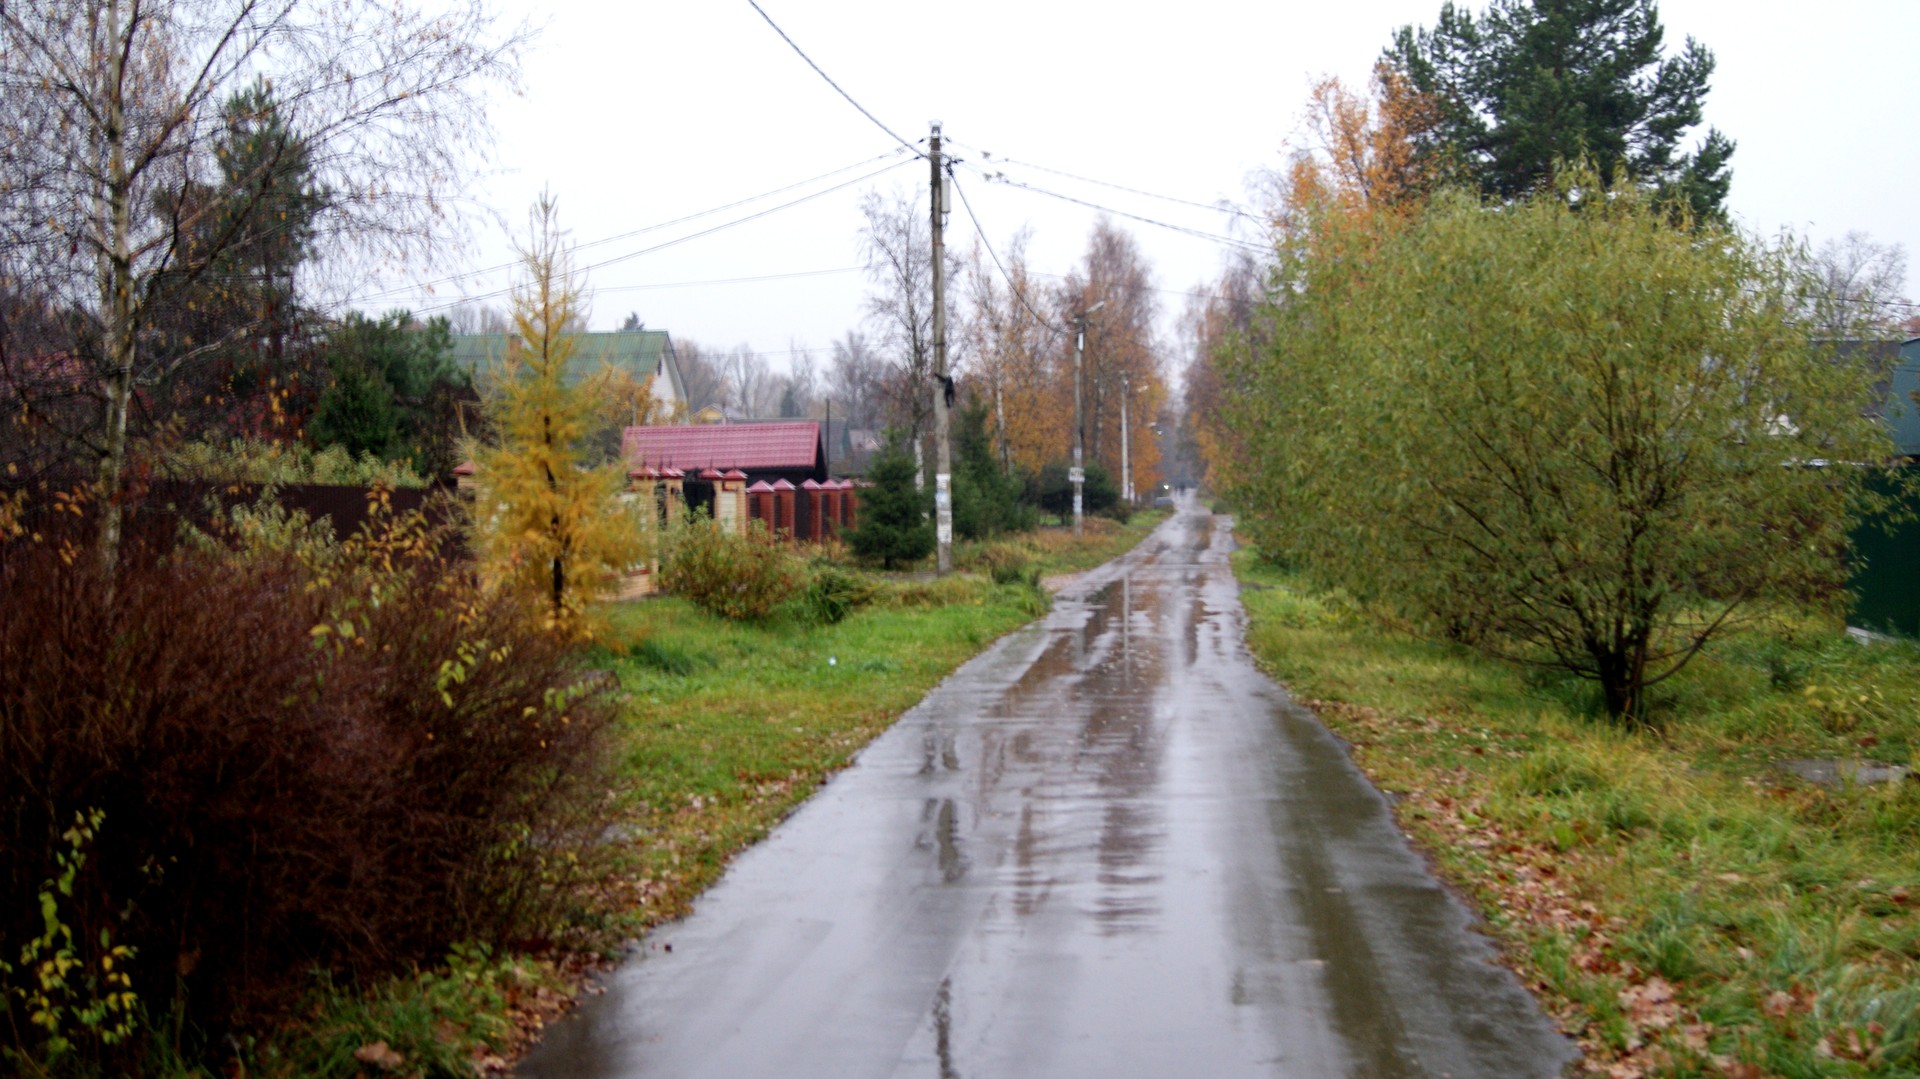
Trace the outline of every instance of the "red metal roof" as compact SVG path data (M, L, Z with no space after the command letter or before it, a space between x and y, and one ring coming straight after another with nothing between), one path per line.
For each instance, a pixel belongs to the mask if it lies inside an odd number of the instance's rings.
M623 452L632 465L674 466L685 470L711 468L756 470L813 468L819 460L820 426L818 420L772 423L628 427L623 434Z

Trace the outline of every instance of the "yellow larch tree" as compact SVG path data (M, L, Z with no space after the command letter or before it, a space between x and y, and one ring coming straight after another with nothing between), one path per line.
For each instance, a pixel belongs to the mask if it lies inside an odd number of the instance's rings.
M477 544L484 563L501 586L520 589L544 602L555 628L580 633L588 604L607 593L619 574L645 557L648 537L643 520L622 499L627 467L619 460L593 467L590 437L606 407L598 378L570 382L566 372L578 340L572 329L584 306L553 197L544 194L533 210L529 242L521 252L524 279L513 293L512 314L516 337L505 356L495 358L485 405L495 440L474 452L479 497Z

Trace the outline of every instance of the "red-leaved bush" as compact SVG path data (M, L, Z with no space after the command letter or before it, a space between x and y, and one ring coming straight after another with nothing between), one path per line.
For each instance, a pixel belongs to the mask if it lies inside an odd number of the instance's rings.
M0 965L0 1054L44 1055L47 1039L95 1036L83 1008L120 984L101 977L114 947L134 1005L155 1023L177 1013L209 1034L272 1016L308 985L315 968L369 977L442 955L453 941L503 942L535 925L559 892L557 827L579 806L613 702L584 680L564 642L542 629L538 611L484 588L417 519L388 519L344 544L320 542L278 518L279 534L253 519L214 542L156 545L130 539L109 578L84 542L46 533L0 545ZM64 1031L32 1020L33 960L64 943L74 963L51 997ZM139 1041L95 1038L96 1061L129 1060Z

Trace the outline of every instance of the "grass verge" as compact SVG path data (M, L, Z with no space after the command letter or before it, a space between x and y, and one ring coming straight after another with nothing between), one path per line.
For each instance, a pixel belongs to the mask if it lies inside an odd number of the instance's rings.
M1396 800L1398 821L1478 910L1510 961L1583 1048L1587 1073L1615 1076L1811 1077L1920 1075L1920 782L1814 784L1779 766L1796 758L1915 765L1920 691L1920 650L1905 644L1857 646L1831 625L1784 621L1717 644L1662 690L1660 730L1634 734L1610 728L1584 684L1396 633L1243 551L1236 554L1255 656L1353 747L1355 761Z

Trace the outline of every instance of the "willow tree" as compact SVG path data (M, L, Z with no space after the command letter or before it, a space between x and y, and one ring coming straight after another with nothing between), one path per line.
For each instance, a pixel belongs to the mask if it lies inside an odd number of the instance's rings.
M495 357L486 388L485 409L494 441L475 450L477 539L483 561L498 581L542 598L556 627L577 629L589 603L606 594L619 575L647 554L643 521L622 498L628 468L621 460L595 466L592 436L605 405L594 381L569 378L583 302L553 198L544 196L533 209L529 242L521 251L523 278L511 300L514 335L504 356Z
M1534 201L1490 210L1468 196L1444 196L1419 217L1325 212L1285 246L1262 317L1271 330L1259 348L1222 354L1238 393L1227 404L1249 462L1239 500L1261 545L1374 602L1396 606L1436 631L1470 639L1500 654L1547 662L1597 682L1611 717L1645 722L1647 689L1681 669L1712 638L1773 601L1841 598L1849 514L1865 505L1864 466L1891 453L1887 432L1865 412L1876 372L1820 356L1798 314L1817 285L1792 254L1716 224L1676 230L1666 209L1626 183L1608 189L1587 174Z

